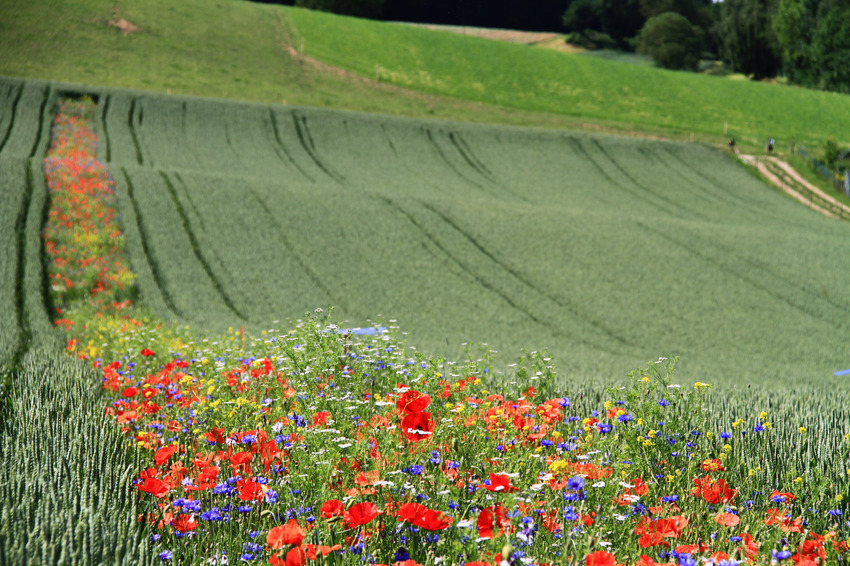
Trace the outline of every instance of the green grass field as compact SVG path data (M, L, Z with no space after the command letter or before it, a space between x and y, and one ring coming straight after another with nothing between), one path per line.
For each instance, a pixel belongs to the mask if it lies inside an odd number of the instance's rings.
M123 222L143 301L161 314L213 330L242 325L256 331L276 320L290 320L318 307L335 306L339 320L360 327L381 316L397 321L415 346L436 354L459 355L462 342L487 342L507 364L523 348L548 349L569 376L623 375L639 361L660 355L680 355L684 372L714 381L826 379L847 363L848 283L840 268L848 225L821 217L768 188L722 152L697 145L492 126L479 126L130 92L102 90L100 96L101 152L118 184Z
M6 4L0 28L0 74L100 85L267 102L278 102L405 115L562 128L590 127L723 142L733 136L747 148L761 148L768 137L774 137L783 151L793 140L818 148L828 136L849 144L846 125L850 119L850 98L841 95L686 73L666 71L601 59L407 26L347 18L303 10L223 0L214 2L153 0L143 3L88 0L71 3L37 2ZM140 28L126 36L108 22L122 17ZM292 54L291 49L334 66L326 67Z

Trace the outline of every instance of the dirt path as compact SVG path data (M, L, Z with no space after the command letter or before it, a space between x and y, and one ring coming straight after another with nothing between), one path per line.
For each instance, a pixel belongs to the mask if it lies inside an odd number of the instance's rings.
M754 167L772 183L794 199L827 216L834 218L840 218L834 211L838 210L842 217L846 214L850 217L850 207L840 202L803 178L797 171L786 162L774 157L767 157L738 154L739 158L745 163ZM771 168L768 163L780 169L787 175L786 180L781 179ZM813 199L805 197L804 192L816 195L826 206L815 203ZM790 178L791 182L785 182ZM827 206L834 209L829 210Z

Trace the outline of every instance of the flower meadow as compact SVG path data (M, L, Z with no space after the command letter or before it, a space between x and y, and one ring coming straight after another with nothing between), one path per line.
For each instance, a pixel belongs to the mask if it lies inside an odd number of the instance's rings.
M350 329L334 324L331 314L318 311L284 329L271 327L251 338L238 328L218 337L158 320L135 302L132 270L125 256L109 170L97 160L93 101L65 100L58 109L45 170L52 198L45 235L56 324L67 333L67 353L92 365L103 384L105 417L123 432L127 444L144 453L144 462L128 487L139 499L138 525L146 530L162 564L401 564L492 565L816 564L841 563L848 548L846 478L802 473L790 462L778 461L777 438L802 450L810 433L805 427L771 422L771 413L757 409L733 419L718 419L712 411L713 388L705 383L679 384L675 378L675 360L660 358L631 373L624 385L591 395L560 388L555 365L545 352L524 352L507 376L494 371L487 352L456 362L431 358L406 345L395 328ZM847 466L850 440L831 456Z

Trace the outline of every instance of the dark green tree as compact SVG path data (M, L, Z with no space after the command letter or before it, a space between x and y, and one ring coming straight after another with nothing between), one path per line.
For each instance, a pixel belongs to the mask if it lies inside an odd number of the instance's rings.
M598 30L602 28L601 24L600 15L601 7L598 0L572 0L563 15L562 20L564 26L568 31L579 32L591 29Z
M757 80L776 76L781 68L781 47L772 26L772 20L778 0L724 0L721 6L720 19L717 29L722 58L736 71L752 76Z
M811 50L811 62L817 77L817 88L844 93L850 93L850 7L842 9L830 10L826 16L820 21L812 39Z
M638 36L637 45L637 51L652 58L656 65L667 69L682 70L680 69L696 70L703 47L703 32L701 28L690 23L687 18L677 12L665 12L648 19Z

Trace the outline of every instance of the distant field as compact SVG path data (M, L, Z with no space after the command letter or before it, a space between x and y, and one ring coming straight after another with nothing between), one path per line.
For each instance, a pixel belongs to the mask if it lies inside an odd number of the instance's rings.
M90 0L60 3L38 0L2 3L0 26L0 75L248 100L468 121L579 129L598 129L724 143L734 136L743 147L762 148L767 137L774 137L783 152L795 140L811 148L820 147L828 136L849 145L850 100L848 96L657 69L596 58L408 26L348 18L293 8L228 0L149 0L145 2ZM124 35L116 25L123 19L138 29Z
M317 307L336 306L339 319L358 327L384 314L410 333L410 343L426 351L456 355L464 341L489 343L509 360L522 348L549 348L567 375L621 375L640 361L659 355L682 355L682 369L710 379L791 379L828 376L847 365L850 284L842 269L848 225L821 217L770 189L721 152L700 145L391 118L290 107L234 103L107 90L100 93L101 153L118 183L123 220L143 300L160 313L211 329L242 325L255 332L274 320L297 318Z
M295 46L304 40L304 54L369 77L378 71L383 80L413 89L517 109L619 123L621 127L642 130L654 128L699 135L705 139L722 140L725 129L740 142L761 146L767 137L774 137L783 150L793 139L817 147L829 136L850 143L850 97L843 95L650 68L449 33L336 16L291 7L285 11L293 27L292 36Z

